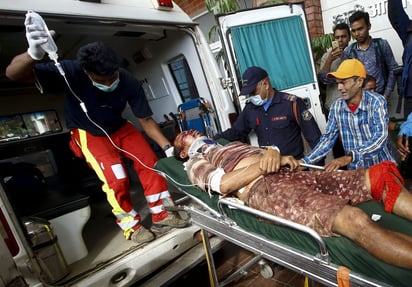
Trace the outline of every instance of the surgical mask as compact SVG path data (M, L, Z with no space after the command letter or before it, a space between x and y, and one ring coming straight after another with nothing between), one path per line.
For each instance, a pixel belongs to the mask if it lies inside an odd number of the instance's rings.
M264 101L260 95L254 95L256 96L251 96L249 99L251 103L257 106L261 106L268 101L267 100L266 98Z
M93 85L94 86L100 90L104 92L110 92L114 91L117 87L120 81L118 77L110 86L108 86L98 83L94 81L92 81Z
M260 106L264 105L267 101L267 96L265 100L263 100L260 94L255 94L257 95L251 96L249 98L250 102L256 106ZM264 83L262 81L259 88L260 92L262 88Z

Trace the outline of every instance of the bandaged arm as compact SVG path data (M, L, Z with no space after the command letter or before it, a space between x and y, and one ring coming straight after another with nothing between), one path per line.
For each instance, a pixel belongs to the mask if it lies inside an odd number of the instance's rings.
M211 189L222 194L227 194L238 190L244 187L264 173L260 168L258 162L252 164L247 167L238 169L226 173L218 170L222 168L214 166L201 156L191 159L186 164L186 172L191 182L203 190L208 190L210 184ZM218 185L221 190L216 190Z

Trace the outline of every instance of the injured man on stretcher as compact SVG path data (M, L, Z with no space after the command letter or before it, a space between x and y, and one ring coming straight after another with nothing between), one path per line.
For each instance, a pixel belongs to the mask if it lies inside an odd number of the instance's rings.
M260 148L238 142L233 142L223 146L207 138L197 131L190 130L177 134L174 143L176 157L186 160L185 168L190 181L205 192L216 192L222 195L235 195L250 207L310 227L324 237L343 235L350 239L376 257L390 264L412 270L412 238L404 234L383 228L374 222L356 205L369 200L382 201L387 212L391 212L412 221L412 195L403 185L403 180L396 167L392 162L383 162L367 169L361 168L357 170L328 172L324 171L302 171L297 160L291 156L281 156L276 148Z

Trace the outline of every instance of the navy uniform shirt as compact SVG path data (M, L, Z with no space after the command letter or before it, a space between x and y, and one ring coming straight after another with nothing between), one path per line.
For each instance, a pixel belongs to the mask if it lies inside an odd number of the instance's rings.
M266 112L263 106L256 106L251 103L247 103L244 109L240 114L233 126L229 129L218 135L214 138L224 138L231 141L245 139L252 129L256 132L258 139L259 146L264 146L275 145L279 148L282 155L292 155L298 159L303 157L304 147L301 134L303 134L311 148L316 145L321 135L319 128L311 113L307 110L303 101L297 96L282 92L276 91L271 103ZM293 108L293 102L296 102L297 120L294 115Z
M122 113L128 103L137 118L146 118L151 116L152 112L145 96L144 91L139 81L127 71L123 69L119 69L119 83L117 88L112 92L104 92L93 86L92 82L82 69L78 61L60 61L72 89L75 93L85 104L90 118L110 134L120 129L127 121L122 117ZM104 135L104 133L89 120L83 111L80 106L80 102L71 92L68 88L63 78L58 72L53 62L35 64L35 73L39 83L45 92L66 93L64 104L64 111L66 124L68 129L77 128L85 130L94 135Z

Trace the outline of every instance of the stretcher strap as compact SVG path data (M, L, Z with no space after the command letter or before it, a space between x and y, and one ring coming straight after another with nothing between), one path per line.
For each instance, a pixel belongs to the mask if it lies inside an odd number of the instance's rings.
M349 277L350 271L350 269L344 266L340 266L337 271L337 279L338 287L349 287L351 286Z

